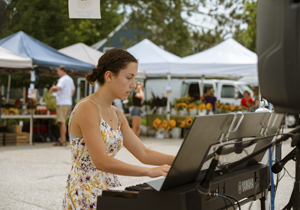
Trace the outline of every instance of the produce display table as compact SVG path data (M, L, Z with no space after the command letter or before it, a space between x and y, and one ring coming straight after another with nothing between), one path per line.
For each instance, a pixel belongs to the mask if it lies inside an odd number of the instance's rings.
M30 115L1 115L1 119L30 119L30 127L29 142L31 146L33 143L32 138L33 140L33 120L36 119L52 119L57 117L57 115L35 115L37 114L32 115L28 114Z

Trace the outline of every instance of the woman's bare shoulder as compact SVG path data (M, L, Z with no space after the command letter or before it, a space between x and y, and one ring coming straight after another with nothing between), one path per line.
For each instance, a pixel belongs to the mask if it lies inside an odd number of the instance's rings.
M88 117L93 116L98 113L99 113L99 109L97 105L92 101L87 98L80 100L77 104L76 110L74 114L76 113L81 116Z

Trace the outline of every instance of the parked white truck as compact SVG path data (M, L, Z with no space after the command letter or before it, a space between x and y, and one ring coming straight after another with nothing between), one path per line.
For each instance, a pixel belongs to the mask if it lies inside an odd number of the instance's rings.
M196 98L204 94L211 88L215 88L215 95L218 101L219 102L232 104L236 105L240 105L241 100L243 96L243 91L248 90L253 97L253 91L243 82L232 80L227 80L205 79L204 80L198 79L171 79L170 84L167 79L148 79L146 81L144 90L145 94L145 100L148 100L152 98L152 93L157 97L161 97L165 96L166 91L167 87L170 87L172 91L172 95L170 98L170 102L173 103L175 98L180 98L180 97L189 95L192 97ZM202 81L203 83L203 92L202 89Z

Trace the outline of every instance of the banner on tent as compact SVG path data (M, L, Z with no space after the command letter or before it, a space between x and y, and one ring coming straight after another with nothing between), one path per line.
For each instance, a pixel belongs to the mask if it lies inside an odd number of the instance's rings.
M100 6L100 0L70 0L68 1L69 9L69 18L86 19L101 19Z

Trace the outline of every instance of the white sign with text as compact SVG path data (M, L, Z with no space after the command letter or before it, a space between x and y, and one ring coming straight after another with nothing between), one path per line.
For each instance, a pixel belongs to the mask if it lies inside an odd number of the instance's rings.
M100 0L68 0L69 10L69 18L86 19L101 19L100 6Z

